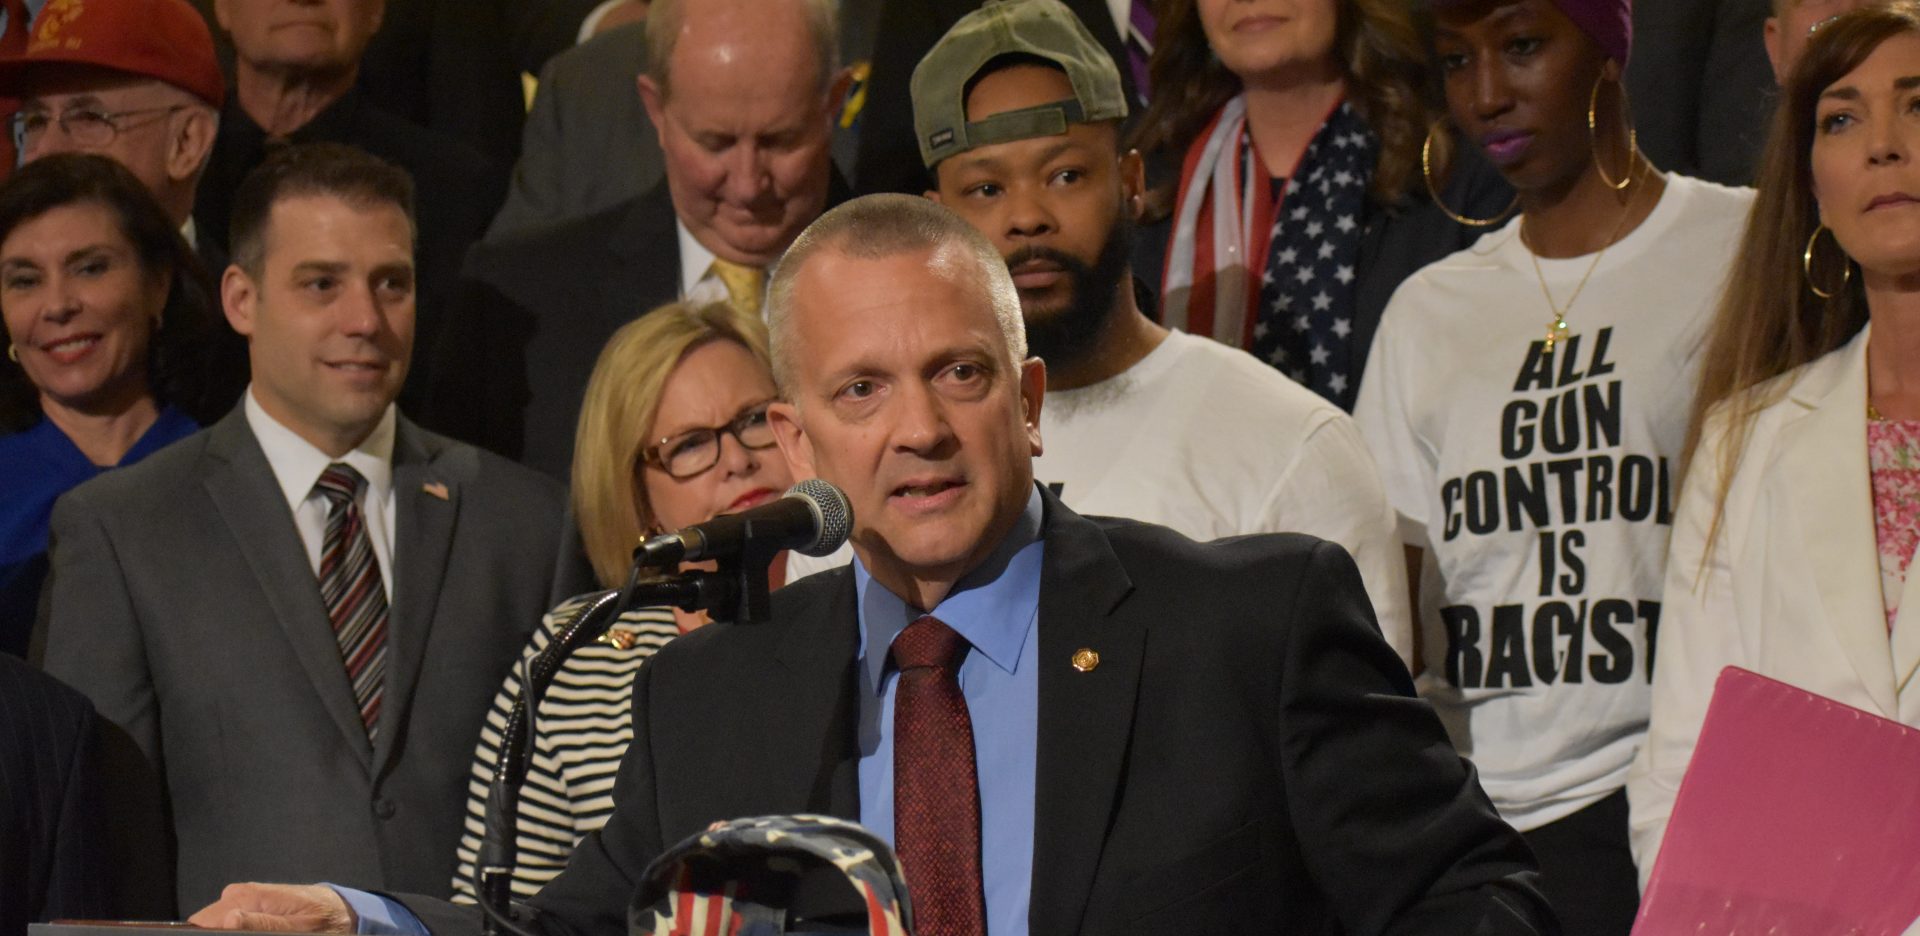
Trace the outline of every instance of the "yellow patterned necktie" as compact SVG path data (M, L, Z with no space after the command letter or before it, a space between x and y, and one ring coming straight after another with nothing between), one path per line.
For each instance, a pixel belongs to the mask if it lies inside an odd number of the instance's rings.
M754 315L760 315L766 279L765 271L760 268L735 263L715 257L709 269L710 274L719 278L727 290L730 304L743 313Z

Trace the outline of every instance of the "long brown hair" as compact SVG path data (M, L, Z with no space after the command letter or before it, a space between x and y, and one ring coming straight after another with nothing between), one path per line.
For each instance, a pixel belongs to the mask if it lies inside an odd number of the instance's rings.
M1903 33L1920 32L1920 1L1896 0L1883 6L1866 7L1842 16L1819 28L1784 87L1756 181L1758 191L1724 295L1709 331L1691 415L1686 449L1689 462L1699 451L1709 414L1724 405L1724 434L1718 439L1720 480L1709 544L1716 538L1727 492L1758 412L1780 398L1784 384L1758 389L1768 381L1841 347L1864 328L1869 315L1859 277L1851 277L1845 289L1837 289L1843 268L1830 236L1816 243L1811 273L1831 299L1814 294L1803 269L1803 255L1820 222L1812 185L1811 158L1818 98L1827 87L1859 66L1885 41Z
M1348 99L1381 141L1370 193L1381 204L1393 204L1411 192L1419 180L1420 152L1431 112L1424 90L1427 79L1426 52L1411 7L1405 0L1336 0L1338 12L1334 52L1348 80ZM1159 0L1155 47L1149 65L1154 98L1144 117L1137 123L1128 145L1146 153L1165 152L1177 166L1189 145L1224 104L1241 91L1242 82L1213 55L1201 24L1196 0Z

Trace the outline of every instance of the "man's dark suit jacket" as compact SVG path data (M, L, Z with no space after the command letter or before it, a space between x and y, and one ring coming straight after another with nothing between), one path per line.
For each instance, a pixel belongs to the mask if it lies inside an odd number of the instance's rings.
M1659 168L1730 185L1750 185L1767 132L1775 98L1774 80L1763 42L1763 26L1773 7L1769 0L1661 0L1636 3L1633 12L1634 47L1625 77L1642 150Z
M468 257L455 311L432 355L436 379L422 420L431 428L491 450L560 479L569 477L578 412L589 376L603 346L616 330L649 310L679 298L680 260L675 214L664 179L648 193L604 211L565 222L533 228L475 246Z
M110 914L103 806L94 709L84 696L15 657L0 653L0 936L22 936L30 922L45 922L54 918L99 918Z
M520 148L519 130L525 113L520 73L539 74L546 59L576 44L581 24L601 0L385 0L382 24L363 54L355 86L380 106L420 126L456 137L503 167L511 165ZM191 0L214 36L216 53L226 74L234 73L234 51L230 38L217 21L213 0Z
M190 912L215 898L226 883L248 880L326 880L358 887L448 893L473 753L488 704L544 610L559 597L586 588L586 574L563 557L564 491L551 480L483 452L398 422L393 454L393 563L384 696L376 741L370 746L316 579L286 499L241 407L219 422L131 467L108 473L63 495L53 510L47 669L81 690L144 751L148 774L164 787L176 840L178 909Z
M1158 526L1077 516L1047 495L1039 617L1039 724L1030 929L1033 934L1528 933L1553 931L1525 843L1497 814L1376 627L1356 567L1338 547L1300 535L1244 537L1202 546ZM610 824L583 840L566 871L531 902L540 930L558 936L618 933L642 869L661 851L721 818L817 811L857 820L856 597L850 568L802 579L777 593L768 625L705 627L664 647L635 681L635 736L622 767ZM407 899L438 936L470 932L472 919L437 902ZM1077 672L1069 662L1081 647L1100 654L1096 669Z
M511 167L522 152L522 127L528 116L521 74L546 77L546 65L581 44L579 33L586 17L602 0L386 0L384 22L364 53L356 86L382 107L421 126L460 138L500 167ZM626 97L638 100L631 80L638 70L627 73ZM573 93L596 97L600 89L578 89ZM618 167L600 166L601 170L620 175Z
M478 244L469 252L457 307L433 355L434 384L423 420L430 428L510 457L559 479L569 479L577 417L589 376L606 341L622 326L650 310L680 298L680 259L676 217L665 178L644 195L586 217L528 229ZM847 198L847 187L837 170L830 170L827 209Z
M512 165L519 152L522 126L526 112L515 38L516 21L549 4L540 0L385 0L381 27L364 51L356 84L376 105L414 124L459 140L477 151L502 170ZM577 34L579 18L574 17L571 24Z

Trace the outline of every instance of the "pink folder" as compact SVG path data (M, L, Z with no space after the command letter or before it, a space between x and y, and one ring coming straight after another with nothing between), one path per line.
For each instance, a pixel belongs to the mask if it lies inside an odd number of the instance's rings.
M1633 929L1635 936L1750 934L1757 936L1902 936L1920 915L1920 731L1733 666L1720 674L1697 747L1680 788L1665 838Z

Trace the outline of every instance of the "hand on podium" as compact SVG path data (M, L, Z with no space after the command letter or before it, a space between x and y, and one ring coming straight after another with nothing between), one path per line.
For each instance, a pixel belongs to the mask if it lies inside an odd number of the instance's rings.
M192 915L187 921L203 928L234 930L348 934L354 933L358 922L349 906L332 888L322 885L303 885L240 883L228 885L218 900Z

